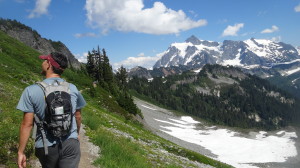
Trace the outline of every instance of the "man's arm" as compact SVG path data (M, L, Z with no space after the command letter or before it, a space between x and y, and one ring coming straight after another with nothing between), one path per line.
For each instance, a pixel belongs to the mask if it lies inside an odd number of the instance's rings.
M75 113L75 116L77 128L78 135L79 135L79 131L80 131L82 116L81 118L81 109L77 109Z
M33 124L34 113L32 113L24 112L23 119L20 128L20 134L18 154L18 164L19 168L25 168L26 166L26 157L24 153L28 140L30 136L31 131Z

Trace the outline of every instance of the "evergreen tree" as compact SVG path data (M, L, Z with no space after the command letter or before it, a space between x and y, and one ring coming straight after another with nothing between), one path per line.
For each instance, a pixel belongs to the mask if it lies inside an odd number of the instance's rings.
M93 56L90 51L88 51L87 60L86 68L87 72L89 75L90 76L93 78L95 78L95 61L93 57Z
M102 75L105 82L109 84L113 82L113 75L112 68L109 62L109 58L107 57L105 49L102 49L102 56L103 60L102 65L103 72L102 72L103 74Z
M116 74L116 78L118 86L123 90L127 89L127 83L126 81L127 77L127 73L126 68L123 67L123 64L118 70Z

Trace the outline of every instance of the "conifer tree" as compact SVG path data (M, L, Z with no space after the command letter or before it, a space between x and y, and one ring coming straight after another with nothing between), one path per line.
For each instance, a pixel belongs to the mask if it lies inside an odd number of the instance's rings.
M126 78L127 80L127 73L126 68L123 67L123 64L118 70L116 74L116 78L118 86L123 90L127 89Z
M102 54L103 60L102 64L103 72L103 78L106 83L111 84L113 81L113 76L112 67L110 65L108 57L107 57L105 49L102 49Z
M90 76L94 78L95 78L95 62L93 56L90 51L88 51L87 60L86 68L87 72L89 75Z

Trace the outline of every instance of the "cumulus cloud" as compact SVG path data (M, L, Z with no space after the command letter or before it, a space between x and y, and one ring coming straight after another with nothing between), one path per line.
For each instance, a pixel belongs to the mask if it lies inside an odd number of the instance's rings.
M161 2L155 2L152 8L144 8L143 0L113 0L115 1L107 0L87 0L85 5L87 20L88 24L95 28L100 28L102 31L102 33L107 33L110 29L127 32L135 32L151 34L177 34L183 31L202 26L206 25L208 21L201 19L195 21L187 17L185 13L181 10L176 11L168 8Z
M230 25L228 26L227 27L223 32L222 36L224 37L225 36L237 36L238 31L242 28L244 27L244 23L239 23L237 24L236 24L233 26Z
M264 29L264 30L260 32L264 34L265 33L273 33L280 30L279 29L277 26L273 25L272 28L268 29Z
M143 53L139 53L137 57L128 57L127 59L120 62L116 63L113 64L114 69L116 69L122 66L129 69L133 68L137 66L141 66L145 68L152 68L154 64L155 64L157 60L161 58L161 56L162 55L158 54L155 56L145 56L145 54Z
M77 33L74 35L76 38L89 37L96 37L98 36L94 33L89 32L87 33Z
M88 53L86 52L87 53L79 54L74 54L74 55L79 62L83 63L87 63L87 57Z
M294 8L295 12L300 12L300 4Z
M42 16L40 15L48 14L48 8L51 2L51 0L36 0L35 7L33 10L32 9L28 17L31 18L36 18Z

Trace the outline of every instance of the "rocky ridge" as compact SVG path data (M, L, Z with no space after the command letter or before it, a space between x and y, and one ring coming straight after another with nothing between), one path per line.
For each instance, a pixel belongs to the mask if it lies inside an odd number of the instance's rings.
M52 52L58 52L62 53L68 57L69 64L72 68L79 69L81 68L81 64L70 51L62 42L58 41L54 41L44 38L34 30L31 28L23 24L16 21L1 19L0 17L0 30L4 32L10 36L20 41L30 47L36 50L42 54L49 54Z

